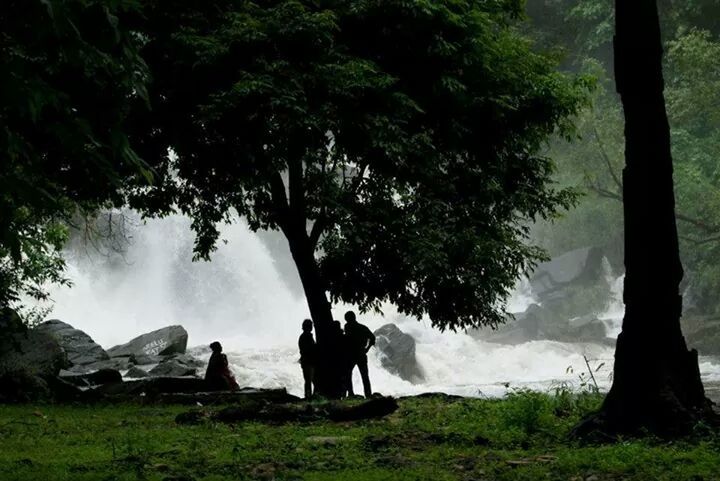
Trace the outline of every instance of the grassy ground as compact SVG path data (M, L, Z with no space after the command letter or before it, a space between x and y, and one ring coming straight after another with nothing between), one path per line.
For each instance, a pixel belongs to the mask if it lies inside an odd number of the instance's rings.
M590 395L553 397L538 393L520 392L504 400L417 398L400 400L400 410L384 419L350 423L270 424L252 423L225 425L208 422L197 426L177 426L173 418L188 407L176 406L0 406L0 481L113 480L231 480L242 479L338 481L371 480L562 480L585 481L620 480L720 480L720 439L698 427L698 435L691 440L670 443L652 439L630 440L611 445L583 447L567 442L566 434L582 414L597 406L600 398Z

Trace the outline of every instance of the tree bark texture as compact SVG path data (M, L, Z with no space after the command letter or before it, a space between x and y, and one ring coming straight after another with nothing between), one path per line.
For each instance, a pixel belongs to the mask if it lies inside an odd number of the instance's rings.
M678 246L669 123L665 106L662 67L662 45L656 0L616 0L616 32L614 40L616 85L623 104L625 123L625 150L626 164L623 175L626 274L624 288L625 317L616 347L613 384L598 415L579 427L580 431L599 428L610 433L633 433L644 429L660 435L686 434L698 420L712 417L712 404L706 399L699 372L697 351L688 349L680 327L682 307L679 285L683 275Z
M304 224L287 229L285 233L288 239L291 253L299 274L314 325L317 347L317 363L315 367L315 393L327 398L334 399L340 398L344 390L343 381L342 361L339 357L339 346L334 345L338 340L334 330L331 306L327 299L326 290L326 285L320 273L314 253L314 247L308 236Z

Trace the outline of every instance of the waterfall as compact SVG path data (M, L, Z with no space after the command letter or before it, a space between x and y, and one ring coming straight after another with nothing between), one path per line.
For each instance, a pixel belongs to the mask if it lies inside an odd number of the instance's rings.
M49 317L61 319L86 332L106 348L124 342L141 333L172 324L181 324L188 330L190 346L206 345L213 340L221 340L240 385L261 387L286 387L293 394L302 393L302 378L298 360L297 343L302 319L309 317L305 301L290 286L299 281L278 267L290 253L268 248L267 238L255 235L242 220L220 228L221 240L211 262L192 262L193 236L188 218L178 215L141 222L135 214L137 226L132 233L132 240L123 256L106 257L78 249L68 252L68 274L75 286L52 288L53 310ZM388 305L383 316L376 314L360 315L359 320L373 330L391 321L416 339L416 354L426 379L424 384L413 385L381 369L378 354L372 349L369 358L373 387L378 392L397 395L437 391L473 396L498 396L515 387L546 389L558 383L578 383L578 374L587 370L583 356L593 360L595 367L604 359L605 367L595 375L602 387L608 388L613 349L609 346L547 341L536 341L514 346L494 344L475 339L462 332L439 332L426 320L409 319ZM522 312L533 300L529 282L523 280L507 304L511 312ZM604 316L610 324L619 319L616 302L621 302L621 279L617 279L620 291L613 290L614 298ZM335 318L342 319L342 314L353 306L338 305L334 309Z

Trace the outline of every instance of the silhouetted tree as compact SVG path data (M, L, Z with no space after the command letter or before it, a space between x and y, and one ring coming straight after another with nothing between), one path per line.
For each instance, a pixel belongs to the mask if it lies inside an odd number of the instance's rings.
M617 339L613 384L599 413L578 427L578 435L597 429L612 432L635 432L643 428L662 435L670 435L688 432L696 421L712 417L711 404L705 397L699 371L697 350L688 351L680 326L682 299L679 293L679 284L683 275L679 254L676 224L670 134L663 93L662 48L656 0L616 0L615 68L616 84L623 105L625 121L625 152L626 164L623 174L623 190L625 225L625 261L626 273L624 289L625 315L621 333Z
M569 118L582 102L587 82L556 73L553 59L537 53L512 27L522 12L520 1L322 1L276 0L257 3L229 0L203 3L165 0L146 3L144 31L149 33L143 54L155 77L150 94L154 113L135 122L145 159L158 160L157 170L166 174L158 187L137 197L137 206L159 214L176 207L193 218L197 256L209 257L219 234L215 225L238 213L254 229L280 229L285 234L300 276L316 330L322 364L330 363L326 340L332 320L329 298L373 310L388 301L410 316L428 316L434 325L453 329L503 322L504 300L520 273L543 256L540 250L526 244L529 222L538 217L547 218L573 201L572 193L551 188L552 161L538 154L545 139L556 130L568 133ZM339 379L323 382L321 372L320 393L338 395Z

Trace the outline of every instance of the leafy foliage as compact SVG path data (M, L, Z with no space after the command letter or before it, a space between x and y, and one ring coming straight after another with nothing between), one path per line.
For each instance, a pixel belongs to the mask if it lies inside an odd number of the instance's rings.
M502 302L519 274L544 256L540 249L525 244L532 220L555 216L556 209L572 205L574 193L552 186L553 163L538 153L547 137L557 131L567 136L571 129L569 119L582 104L589 81L557 74L554 59L538 53L514 28L522 13L520 1L319 1L279 0L256 2L223 1L200 7L195 2L165 1L146 4L144 30L151 33L142 52L156 76L151 92L153 117L137 119L137 143L163 176L156 188L138 194L135 205L154 213L166 213L175 205L194 219L198 257L209 257L218 236L216 223L230 220L234 212L246 218L253 229L280 229L286 234L306 287L329 291L333 300L357 304L363 309L378 309L383 301L397 304L399 311L420 317L426 313L436 326L453 328L501 322Z
M118 17L137 7L134 0L6 0L0 6L0 176L0 305L15 302L22 293L42 298L44 282L62 282L63 263L59 251L68 233L57 223L80 209L91 210L107 203L121 204L123 185L133 179L148 180L151 176L145 165L130 147L123 126L131 105L144 96L147 71L137 52L137 37L121 27Z
M714 313L720 305L715 294L720 286L720 266L717 261L720 244L720 213L717 159L720 154L720 104L718 78L720 67L720 26L717 13L719 5L716 0L699 0L692 2L659 2L665 42L665 94L672 135L677 213L682 256L690 286L690 292L705 313ZM556 10L554 16L547 13L536 25L553 33L562 20L570 23L566 31L575 33L563 40L559 33L551 38L564 42L573 67L599 77L599 87L594 93L593 108L583 111L577 119L579 140L571 144L555 141L549 154L558 161L558 181L560 185L579 187L587 194L579 204L564 220L553 225L537 225L535 232L542 244L555 254L581 246L599 244L607 245L617 266L622 255L622 211L620 183L623 161L622 113L613 87L610 57L611 37L597 33L603 23L612 24L612 2L604 0L583 0L569 12ZM546 39L550 34L539 36Z

